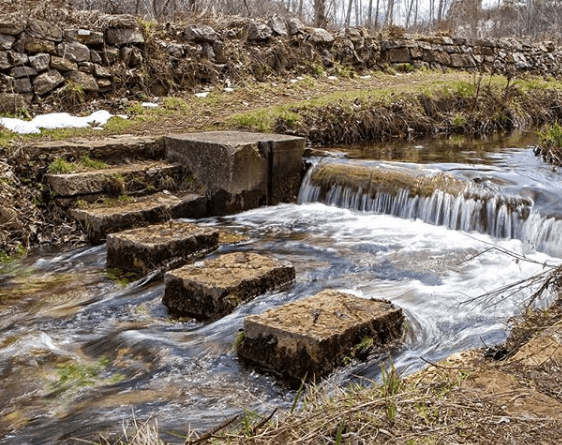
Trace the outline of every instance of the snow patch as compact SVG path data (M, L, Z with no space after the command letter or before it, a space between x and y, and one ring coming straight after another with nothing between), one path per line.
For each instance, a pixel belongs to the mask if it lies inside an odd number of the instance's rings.
M37 116L30 121L26 121L14 118L0 118L0 125L8 129L13 132L20 134L36 134L40 133L42 129L82 128L95 127L104 126L113 115L103 109L95 112L88 116L83 117L73 116L67 113L53 113Z

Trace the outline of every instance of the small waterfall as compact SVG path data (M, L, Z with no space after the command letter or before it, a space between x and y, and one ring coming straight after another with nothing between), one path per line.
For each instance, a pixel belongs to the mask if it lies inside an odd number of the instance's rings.
M497 238L515 238L529 241L534 246L541 246L543 251L548 250L545 246L557 237L562 247L562 221L545 223L543 218L534 214L530 218L533 202L529 199L520 197L497 194L476 184L463 183L463 188L459 188L455 180L436 179L430 188L428 178L414 175L400 171L400 184L389 187L389 182L395 181L394 172L387 173L384 177L380 169L369 176L365 167L345 166L334 167L325 177L314 173L314 168L307 173L299 194L299 203L322 202L329 205L361 211L392 215L400 218L417 219L436 225L442 225L454 230L475 231L488 234ZM351 169L347 179L342 171L346 168ZM336 168L337 176L332 172ZM440 188L445 183L445 190Z

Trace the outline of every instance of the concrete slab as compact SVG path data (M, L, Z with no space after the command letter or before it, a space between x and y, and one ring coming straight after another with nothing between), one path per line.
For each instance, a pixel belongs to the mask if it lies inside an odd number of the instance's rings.
M314 296L278 307L259 315L252 315L245 318L242 341L237 346L238 355L242 360L279 376L293 384L298 384L306 375L308 379L320 378L339 366L343 366L347 358L352 358L376 348L385 350L398 342L402 334L403 312L386 300L371 300L332 290L326 290Z
M107 268L118 268L123 271L133 272L137 274L146 274L156 269L164 270L184 264L196 255L205 254L217 248L219 243L219 230L190 223L175 221L170 221L166 223L116 233L107 235Z
M169 309L170 313L175 316L187 316L201 320L216 319L229 313L240 304L268 291L285 285L293 281L295 277L295 271L292 265L282 262L272 257L251 253L241 252L222 255L223 256L194 265L190 265L165 273L165 293L162 301Z
M160 223L171 219L182 218L198 218L207 216L207 198L200 195L189 194L180 197L170 194L159 193L152 195L135 199L131 201L118 201L105 205L94 206L86 209L70 209L70 216L82 225L88 234L90 241L96 243L105 239L107 234L155 223Z
M153 190L172 189L177 187L183 179L184 168L179 165L160 161L154 161L110 167L99 170L92 170L66 174L45 174L45 180L53 195L66 197L105 193L111 195L136 192L149 189Z
M284 135L227 131L165 136L164 141L166 159L174 162L178 162L187 167L201 183L205 185L211 198L212 213L219 215L233 213L261 206L295 201L299 190L305 139L297 137Z

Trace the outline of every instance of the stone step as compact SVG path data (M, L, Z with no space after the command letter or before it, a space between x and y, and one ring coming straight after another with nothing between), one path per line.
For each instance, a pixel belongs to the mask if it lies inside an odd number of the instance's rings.
M107 234L129 229L167 221L171 219L182 218L199 218L207 216L207 198L201 195L191 194L178 196L167 193L157 193L157 194L136 198L130 198L126 201L116 199L109 203L100 205L95 205L85 209L71 209L69 213L71 217L82 225L87 232L90 240L94 243L100 242L106 238Z
M94 159L101 159L105 162L112 164L118 164L126 162L133 162L152 159L162 159L164 152L163 140L161 136L148 136L116 135L103 138L77 138L65 140L32 142L23 149L26 155L31 159L39 158L44 159L49 163L60 157L70 160L75 160L87 155Z
M366 299L334 290L325 290L311 297L271 309L262 314L249 316L245 318L241 342L237 342L237 351L240 359L285 379L291 384L298 384L305 376L309 379L319 378L326 375L336 368L345 364L346 358L351 359L365 353L368 348L386 350L401 338L404 316L402 310L392 305L389 301Z
M165 274L165 292L162 303L168 307L170 314L180 317L184 316L191 317L201 320L214 320L231 312L240 304L268 291L287 284L293 281L295 277L295 271L293 266L272 257L251 253L242 252L223 255L215 259L210 259L195 265L188 265L178 269L170 271Z
M84 171L66 174L45 174L45 183L49 186L52 195L60 197L73 197L96 194L118 195L144 191L149 192L166 189L175 189L185 179L186 171L178 164L170 164L164 161L152 161L146 162L114 166L102 169Z
M107 235L107 267L138 274L145 274L158 269L165 270L183 265L193 257L211 252L217 248L219 243L219 233L217 229L179 221L170 221L165 223L146 227L133 229Z

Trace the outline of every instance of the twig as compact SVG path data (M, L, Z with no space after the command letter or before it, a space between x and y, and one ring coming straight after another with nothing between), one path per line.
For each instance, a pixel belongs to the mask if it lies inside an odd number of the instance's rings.
M265 418L256 425L252 430L252 435L255 435L258 430L272 418L278 409L279 408L275 408L267 418Z
M231 424L236 420L237 420L239 416L237 415L232 418L224 422L214 429L205 434L199 438L194 440L187 439L184 443L184 445L192 445L200 443L210 438L220 430L225 428Z

